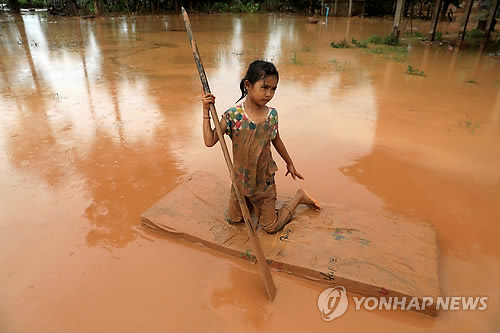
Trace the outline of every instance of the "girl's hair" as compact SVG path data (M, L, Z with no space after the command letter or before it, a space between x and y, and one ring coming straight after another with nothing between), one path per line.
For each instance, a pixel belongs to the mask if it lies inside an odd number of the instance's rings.
M245 86L245 81L248 80L253 86L257 81L262 80L271 75L276 75L279 81L279 75L277 70L273 63L261 60L256 60L249 65L247 72L243 78L240 83L240 89L242 93L241 97L235 102L237 103L247 95L247 92Z

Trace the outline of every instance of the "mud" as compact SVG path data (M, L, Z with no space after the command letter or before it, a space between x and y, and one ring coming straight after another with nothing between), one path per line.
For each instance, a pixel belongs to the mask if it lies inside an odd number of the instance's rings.
M500 62L473 49L459 50L412 41L406 52L377 54L358 49L331 49L330 42L391 32L391 21L372 19L329 19L328 24L308 25L305 18L273 15L193 15L190 20L220 114L239 98L239 81L248 63L258 57L273 60L280 71L280 84L272 105L280 111L280 134L305 181L299 183L284 177L286 167L279 159L278 191L292 194L299 185L321 200L361 209L379 210L426 221L436 227L440 252L440 281L443 296L489 296L487 311L442 312L436 319L410 312L355 311L352 303L346 314L330 323L322 321L316 301L323 287L275 272L278 295L274 303L268 304L257 267L140 229L139 215L175 187L178 177L202 169L227 178L224 161L218 146L210 149L203 146L199 79L180 16L123 17L89 20L27 15L21 21L0 15L0 286L0 330L5 331L289 331L496 331L500 328L499 309L500 129ZM424 77L405 74L409 64L425 73ZM424 31L426 23L414 23Z

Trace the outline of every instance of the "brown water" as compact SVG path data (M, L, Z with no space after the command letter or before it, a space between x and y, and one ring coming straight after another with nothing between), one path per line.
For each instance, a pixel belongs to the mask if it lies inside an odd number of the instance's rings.
M356 311L352 303L346 314L332 322L324 322L317 308L317 297L324 287L279 273L272 273L279 291L275 303L268 304L257 267L140 229L139 215L171 190L180 176L202 168L225 178L227 174L220 149L204 147L201 132L200 84L179 16L86 20L24 15L22 22L0 15L0 331L400 331L499 331L500 141L500 60L482 56L475 50L457 52L444 47L412 43L407 56L372 54L357 49L341 50L330 48L330 42L353 37L358 39L390 31L392 22L368 19L330 19L328 24L307 25L304 18L269 15L192 16L192 23L220 113L239 97L238 83L248 63L257 58L271 59L279 67L281 78L278 91L271 105L280 110L280 133L298 169L307 179L300 183L321 201L338 203L357 209L381 210L427 221L436 227L440 252L440 280L442 296L489 296L487 311L448 311L434 319L417 313ZM279 160L278 189L291 194L299 184L284 176L285 165ZM405 75L408 63L426 73L425 77Z

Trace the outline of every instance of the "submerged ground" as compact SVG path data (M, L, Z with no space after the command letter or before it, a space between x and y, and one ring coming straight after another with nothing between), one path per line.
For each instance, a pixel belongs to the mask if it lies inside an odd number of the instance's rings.
M440 249L440 286L443 296L489 296L487 311L443 312L436 319L411 312L355 311L352 303L346 314L332 322L324 322L317 308L317 297L325 287L274 272L279 295L273 304L268 304L257 267L140 229L139 215L175 187L178 177L202 169L227 178L224 160L218 147L204 148L201 132L200 85L180 16L167 16L86 20L29 15L20 20L0 15L0 330L5 331L348 331L497 331L500 327L499 312L500 126L500 61L473 49L459 50L412 41L408 47L396 50L331 49L330 42L390 32L392 22L375 19L329 19L327 24L307 25L305 18L274 15L194 15L191 20L220 114L239 98L239 82L247 65L256 58L270 59L277 65L281 78L275 99L270 103L280 111L280 133L298 169L307 179L299 184L284 176L285 166L275 153L280 169L277 181L281 193L293 193L298 186L306 187L317 199L359 209L391 212L435 225ZM406 75L408 65L424 72L426 76ZM420 23L422 32L428 23Z

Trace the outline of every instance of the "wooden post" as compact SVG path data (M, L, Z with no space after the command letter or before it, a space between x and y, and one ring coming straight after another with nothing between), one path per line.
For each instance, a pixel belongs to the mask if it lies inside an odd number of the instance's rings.
M405 4L405 0L398 0L397 2L395 14L392 34L398 38L399 38L400 32L400 24L402 15L404 11Z
M348 15L349 18L352 17L352 0L349 0Z
M336 18L337 14L337 4L338 0L335 0L334 7L334 15Z
M464 9L464 16L463 16L459 32L460 35L461 33L461 41L463 41L465 37L466 33L467 26L471 11L474 0L467 0Z
M321 6L320 15L323 16L324 16L324 0L321 0Z
M442 3L443 0L436 0L432 15L431 24L431 29L429 33L429 37L430 41L434 41L436 31L440 14Z
M237 184L236 177L233 169L233 165L229 153L218 118L217 112L214 105L210 103L210 113L212 117L223 153L231 178L233 188L237 197L252 246L254 252L263 277L266 290L270 301L274 300L277 290L271 274L262 248L258 237L254 229L249 211L245 199L240 190ZM204 93L210 93L210 89L208 84L208 80L200 57L196 43L193 36L189 18L184 8L182 7L183 16L190 43L199 74L203 87Z

